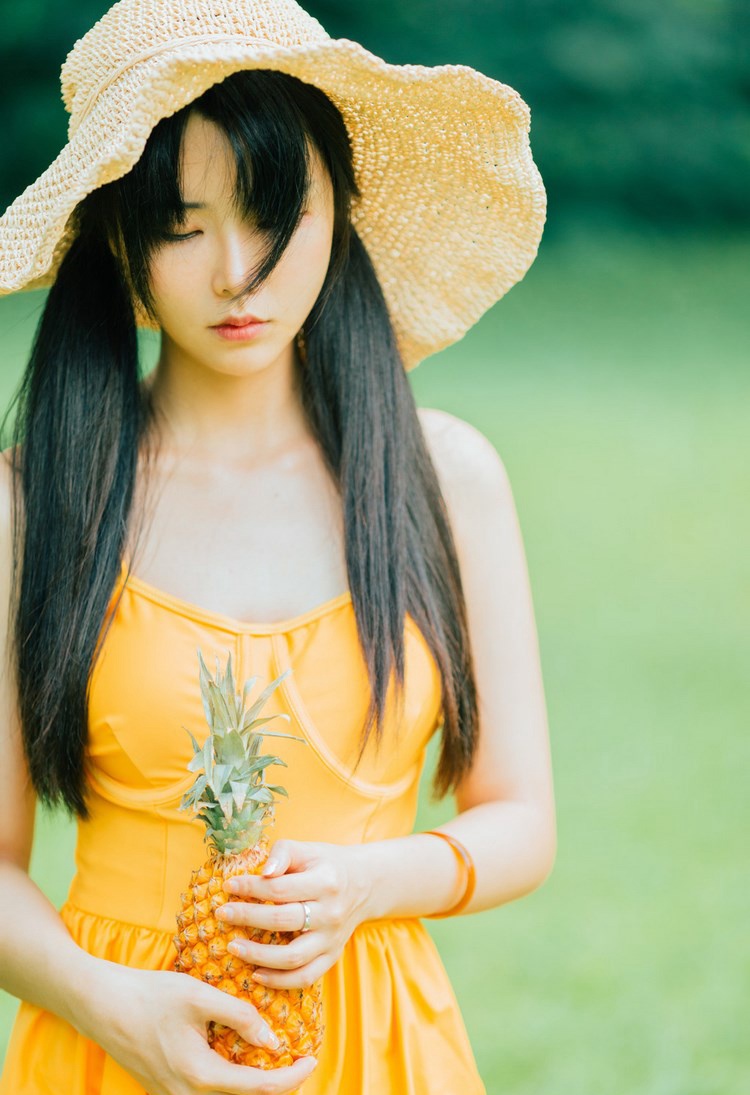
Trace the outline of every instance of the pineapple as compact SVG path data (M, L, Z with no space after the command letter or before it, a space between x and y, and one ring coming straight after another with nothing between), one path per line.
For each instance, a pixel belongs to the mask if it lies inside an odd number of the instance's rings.
M228 952L226 947L235 937L279 945L290 942L300 932L279 932L250 927L236 927L215 918L215 911L228 897L223 888L225 881L236 874L259 874L269 855L268 833L274 818L275 794L288 794L283 787L265 784L264 773L267 766L286 763L274 755L259 753L264 735L304 740L293 736L259 729L275 717L289 719L288 714L258 718L259 713L271 693L292 670L288 669L268 686L245 713L246 696L258 678L247 679L241 696L235 691L230 652L226 670L211 677L198 648L202 700L210 731L202 746L190 735L195 754L187 768L197 774L195 783L183 798L179 809L194 809L206 826L205 841L210 852L204 864L193 872L187 892L182 894L174 941L178 954L174 967L252 1003L280 1040L280 1049L273 1051L248 1043L238 1032L212 1020L208 1030L208 1044L226 1060L265 1069L291 1065L296 1058L317 1054L323 1036L321 980L307 988L281 989L263 986L251 979L256 966Z

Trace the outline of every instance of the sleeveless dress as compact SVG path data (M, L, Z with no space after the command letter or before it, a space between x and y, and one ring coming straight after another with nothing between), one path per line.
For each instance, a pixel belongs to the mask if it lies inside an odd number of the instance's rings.
M230 655L237 690L249 676L259 676L249 700L290 665L293 670L266 702L263 716L286 710L292 721L275 720L268 727L304 737L304 743L281 738L266 738L267 748L284 759L289 767L271 766L268 781L283 783L290 796L279 800L270 837L346 844L409 835L413 830L426 747L442 716L439 672L425 641L410 615L405 618L405 716L398 726L392 703L380 751L370 742L356 773L351 775L368 697L366 668L358 640L350 591L295 617L275 623L248 623L190 604L129 574L124 560L112 598L123 593L92 674L89 703L90 821L78 822L75 875L60 915L77 944L95 956L145 970L173 969L176 913L193 869L207 858L203 823L177 807L195 777L186 769L193 752L186 726L201 743L208 731L198 685L198 648L212 674ZM389 918L364 922L353 933L336 963L323 975L324 1038L315 1070L299 1091L312 1095L485 1095L459 1007L438 951L420 918ZM145 1095L144 1089L102 1048L55 1015L22 1000L12 1031L0 1083L0 1095Z

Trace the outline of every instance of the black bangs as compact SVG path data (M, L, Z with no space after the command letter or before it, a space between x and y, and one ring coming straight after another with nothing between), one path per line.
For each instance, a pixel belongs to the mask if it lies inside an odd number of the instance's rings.
M128 174L90 194L85 205L98 205L105 223L119 227L119 253L136 293L152 318L156 319L149 277L150 257L185 223L188 216L181 187L180 154L185 129L191 110L219 126L233 150L236 170L232 197L236 211L257 229L265 244L261 260L233 300L250 295L270 274L284 253L303 214L311 182L310 144L319 145L297 100L325 98L317 88L275 70L241 70L208 89L200 98L156 125L138 162Z

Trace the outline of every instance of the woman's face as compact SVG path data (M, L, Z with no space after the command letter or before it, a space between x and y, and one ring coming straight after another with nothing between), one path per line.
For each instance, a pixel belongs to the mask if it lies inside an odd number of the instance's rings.
M210 369L239 377L262 369L284 357L291 364L295 336L309 314L322 287L330 258L333 223L333 197L331 181L317 154L313 154L311 186L301 219L284 255L266 281L249 297L231 302L231 295L239 291L261 259L262 246L255 230L231 207L235 165L232 149L218 126L192 112L186 125L182 150L182 197L186 204L199 203L202 207L188 211L188 218L178 231L184 238L167 241L157 249L151 261L151 278L156 311L162 330L162 354L189 358ZM267 322L249 339L226 340L214 328L230 316L252 315Z

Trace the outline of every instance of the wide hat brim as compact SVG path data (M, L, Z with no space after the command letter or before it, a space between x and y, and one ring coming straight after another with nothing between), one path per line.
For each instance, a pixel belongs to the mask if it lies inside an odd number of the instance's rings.
M198 43L187 37L130 66L100 92L56 159L7 209L0 219L0 295L50 286L75 233L72 210L92 190L126 174L137 162L155 125L201 95L206 89L240 69L273 68L323 89L341 111L351 138L355 173L361 196L351 212L353 222L373 262L386 299L405 367L409 370L426 357L455 342L526 273L537 253L546 217L546 192L529 146L530 109L516 90L465 65L391 65L351 40L335 38L295 47L228 37Z

